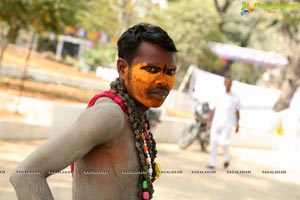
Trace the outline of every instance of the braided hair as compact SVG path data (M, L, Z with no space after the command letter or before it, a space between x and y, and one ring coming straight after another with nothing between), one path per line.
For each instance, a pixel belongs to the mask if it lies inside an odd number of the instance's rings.
M148 132L149 135L147 139L148 149L150 154L151 160L151 164L153 169L155 168L154 164L154 160L156 157L157 152L156 147L156 143L154 139L153 135L150 131L150 127L149 122L146 115L143 115L137 106L137 103L128 95L127 90L122 79L118 78L110 84L111 90L123 100L126 107L133 132L133 134L135 141L135 146L138 153L139 160L140 166L140 171L147 172L141 174L139 178L139 185L141 186L139 190L139 197L143 196L142 195L142 181L145 180L147 181L147 190L150 195L150 200L153 196L154 191L152 182L155 180L155 169L154 174L151 178L148 172L145 156L143 149L143 144L144 146L143 140L141 137L141 133ZM146 124L147 131L145 129L145 125L144 127L143 120Z
M152 199L154 190L152 183L155 179L157 171L156 170L156 165L154 162L157 153L156 148L156 144L152 134L150 131L150 126L146 115L145 115L138 109L137 102L129 96L123 80L118 77L115 81L111 82L111 90L123 100L126 107L133 132L133 134L135 141L135 146L138 153L140 164L140 170L147 173L140 174L139 181L140 186L139 195L142 198L143 189L149 192L149 199ZM158 45L164 49L171 52L176 52L178 51L173 41L165 30L160 27L146 23L140 23L130 28L123 33L118 40L117 44L118 46L118 57L126 60L130 68L134 58L138 53L139 46L144 41L153 43ZM148 151L145 152L144 145L147 145ZM148 137L145 137L145 133L148 133ZM148 166L149 168L149 174L148 174Z

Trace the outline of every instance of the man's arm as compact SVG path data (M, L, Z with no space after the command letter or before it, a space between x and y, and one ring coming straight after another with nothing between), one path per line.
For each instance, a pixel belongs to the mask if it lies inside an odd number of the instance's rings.
M236 114L236 124L235 133L238 133L239 131L239 124L240 116L241 102L239 97L237 95L237 98L236 111L235 110Z
M207 129L209 129L211 128L211 124L214 116L215 109L212 109L209 114L209 116L207 122L207 127L206 125Z
M236 112L236 119L237 119L236 123L236 127L235 132L238 133L239 131L239 125L240 113L238 109Z
M73 125L65 133L47 141L39 147L32 153L16 168L14 173L10 176L10 180L15 189L18 199L43 199L49 200L53 199L50 189L46 181L46 177L50 176L49 171L59 171L65 168L73 162L81 158L97 145L111 140L117 137L121 133L125 123L124 122L123 112L119 106L112 102L105 102L107 103L96 104L92 107L84 111ZM15 173L18 171L16 170L26 172L35 171L39 171L41 174Z

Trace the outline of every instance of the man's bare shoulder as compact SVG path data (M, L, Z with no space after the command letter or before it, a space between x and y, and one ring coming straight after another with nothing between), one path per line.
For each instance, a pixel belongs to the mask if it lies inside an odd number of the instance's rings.
M107 97L102 97L98 99L92 107L87 108L87 110L91 109L95 111L96 112L101 115L101 112L107 112L111 114L109 115L114 115L114 117L122 119L124 119L124 112L120 106L120 105L115 102L111 99Z
M87 108L79 117L73 125L69 132L74 137L79 137L83 139L85 138L94 142L100 143L104 143L117 137L121 134L124 128L125 123L126 119L126 115L117 103L108 98L104 97L97 100L95 104L91 107Z

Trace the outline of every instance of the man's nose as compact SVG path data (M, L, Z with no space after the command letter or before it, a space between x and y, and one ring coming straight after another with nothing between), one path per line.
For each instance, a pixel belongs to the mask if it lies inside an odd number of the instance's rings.
M160 72L157 76L155 80L155 83L159 85L167 85L167 78L165 73L164 72Z

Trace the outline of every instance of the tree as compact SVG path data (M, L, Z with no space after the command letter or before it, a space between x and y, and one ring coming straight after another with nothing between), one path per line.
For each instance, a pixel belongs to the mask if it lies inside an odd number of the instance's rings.
M266 16L265 13L261 13L255 10L255 15L240 16L240 9L242 5L240 1L235 1L227 0L223 1L219 0L214 0L214 5L216 10L218 14L221 19L218 25L219 30L221 31L226 39L227 43L232 43L238 46L243 47L254 47L256 42L254 38L260 35L259 33L264 32L276 22L276 19L271 19ZM230 74L231 68L234 61L231 60L223 65L220 71L216 72L221 75ZM270 45L265 42L264 45L260 45L260 48L265 49L269 49ZM266 35L263 40L270 41ZM272 34L276 33L274 31ZM224 2L223 4L220 2Z
M28 28L28 22L26 19L28 1L10 0L3 0L0 5L0 22L4 23L7 26L2 26L1 35L1 42L0 63L0 70L1 68L1 64L4 52L6 49L9 43L14 42L17 36L20 29L23 28ZM5 35L3 29L8 26L8 30L6 34Z
M136 0L95 0L91 1L82 0L78 0L77 2L81 10L76 17L79 22L78 26L85 28L88 32L92 32L103 33L114 39L118 38L122 32L130 26L137 23L142 21L147 14L149 6L152 6L151 0L138 1Z
M81 9L76 16L78 23L77 28L83 28L89 33L93 33L101 37L106 37L107 36L110 40L105 43L99 42L98 37L93 40L94 47L85 53L85 60L90 67L90 69L94 70L96 66L100 65L110 67L115 66L112 64L115 60L115 58L116 46L117 40L124 30L135 24L143 21L149 10L148 8L152 5L151 0L138 1L136 0L96 0L90 1L82 0L78 0L77 3Z
M283 82L282 80L281 94L279 98L275 104L273 108L276 111L280 111L289 107L292 98L297 89L300 85L300 33L299 29L300 27L299 23L300 17L299 13L291 8L272 10L271 11L275 13L275 15L269 14L267 10L259 9L255 11L256 16L247 16L248 19L244 21L250 29L243 39L241 37L239 46L246 46L250 43L251 36L256 35L257 32L267 32L268 28L273 30L272 34L273 36L277 34L276 31L281 35L280 38L283 38L282 45L284 48L280 49L285 54L289 61L289 64L284 68L285 74ZM215 2L215 6L219 14L223 15L233 1L226 0L222 7L220 6L218 0L214 0ZM264 36L266 40L270 41L269 44L264 44L263 48L273 51L275 49L271 47L270 43L278 44L278 40L271 40L268 37ZM229 70L232 63L231 62L224 66L221 74ZM220 30L224 30L224 27L229 23L223 20L220 24ZM233 41L231 37L232 35L232 31L229 32L225 30L224 32L228 37L229 40ZM243 22L242 19L231 18L235 20L235 24ZM287 4L285 1L281 1L278 3ZM271 1L265 3L273 4L275 4ZM294 1L295 3L300 1Z
M153 9L152 20L166 29L174 39L179 49L178 58L178 62L181 67L178 81L186 71L189 65L193 64L201 68L214 73L223 75L231 72L231 66L234 61L221 62L219 58L208 48L208 42L215 42L230 43L244 47L257 43L252 39L255 35L257 38L260 32L256 30L262 30L268 26L272 22L265 19L264 15L257 15L260 17L249 16L241 18L239 11L241 6L239 1L232 1L226 0L222 1L218 0L212 1L200 1L192 0L188 2L184 1L175 0L173 1L169 1L167 8L163 9ZM253 68L254 73L249 73L249 70L240 70L239 76L254 75L256 77L249 77L247 81L255 81L257 77L257 73L261 73L261 70ZM264 38L265 42L269 41Z
M282 12L278 19L278 27L284 37L285 51L289 61L289 63L286 67L286 72L282 83L280 96L273 108L277 112L285 109L289 107L292 98L300 85L300 25L299 23L300 17L299 13L291 12Z
M37 32L42 32L47 31L57 33L63 33L64 29L64 26L70 25L74 26L77 22L75 18L74 19L74 14L78 12L79 8L73 0L46 0L42 1L29 1L32 3L28 4L28 9L27 18L28 22L31 26Z
M17 37L20 29L27 29L32 28L36 32L51 31L57 33L62 32L64 25L71 24L75 23L73 15L76 13L77 8L74 1L70 0L46 0L42 1L20 0L3 0L0 5L0 22L4 22L7 26L8 30L6 35L2 37L2 41L0 57L0 63L1 63L4 51L9 43L13 43Z
M175 0L173 1L168 1L167 7L162 9L152 9L151 15L149 15L148 20L163 27L170 35L173 39L179 51L177 55L177 62L180 67L177 80L177 85L178 85L190 65L192 64L211 71L217 70L221 65L217 62L217 58L207 47L207 42L212 41L219 42L223 41L223 37L217 28L219 18L210 0L199 1L197 0L183 1Z
M0 63L1 63L4 51L6 48L9 42L13 42L18 35L19 30L23 28L27 29L32 28L34 33L32 35L27 54L25 62L25 67L23 73L21 87L17 104L16 109L16 113L18 113L19 102L24 88L24 84L27 73L28 62L30 58L32 49L33 42L36 34L45 31L49 31L53 32L58 33L62 32L64 25L71 24L75 22L72 16L75 11L76 13L76 6L72 0L56 0L54 1L50 0L38 1L22 0L24 1L16 0L11 1L4 1L1 5L0 10L5 10L0 16L1 20L7 23L9 30L4 43L3 43L0 56Z

